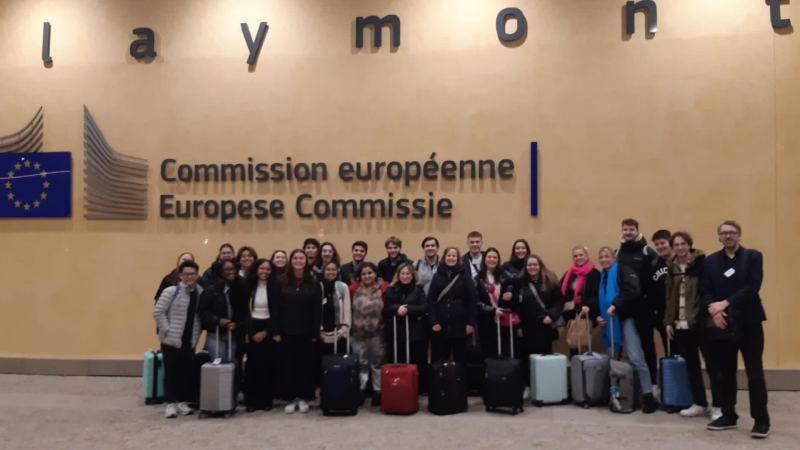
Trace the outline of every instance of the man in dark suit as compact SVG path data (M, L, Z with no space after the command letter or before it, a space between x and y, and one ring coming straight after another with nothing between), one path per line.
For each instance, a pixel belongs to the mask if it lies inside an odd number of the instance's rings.
M767 409L767 393L763 365L764 334L762 324L766 318L759 294L763 278L763 256L759 251L742 248L740 244L741 226L734 221L725 221L718 229L718 238L725 248L706 258L702 283L702 305L708 314L703 323L712 321L705 330L706 338L704 354L709 356L707 368L711 380L714 403L722 409L722 416L710 423L707 428L714 431L736 428L738 417L735 410L737 390L736 376L739 352L741 352L748 379L751 415L756 422L750 435L755 438L766 438L770 430L770 421Z

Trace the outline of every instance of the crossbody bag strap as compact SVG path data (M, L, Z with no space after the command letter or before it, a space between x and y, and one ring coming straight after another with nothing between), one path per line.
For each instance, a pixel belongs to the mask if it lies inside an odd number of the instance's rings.
M437 302L441 300L449 291L453 286L460 276L458 273L444 289L440 294L437 300Z

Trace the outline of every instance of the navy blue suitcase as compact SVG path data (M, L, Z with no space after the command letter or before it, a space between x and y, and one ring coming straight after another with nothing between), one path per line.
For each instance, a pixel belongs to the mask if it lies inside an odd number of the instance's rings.
M661 390L661 397L662 408L669 413L673 413L683 409L689 408L694 403L691 390L686 363L684 359L679 356L673 357L668 357L671 353L670 341L667 339L668 353L667 357L661 359L659 374Z
M361 397L359 377L359 365L358 358L350 354L349 330L347 340L347 355L337 355L337 341L334 342L334 354L323 356L321 364L322 368L320 400L320 408L324 415L340 413L356 415L361 404Z

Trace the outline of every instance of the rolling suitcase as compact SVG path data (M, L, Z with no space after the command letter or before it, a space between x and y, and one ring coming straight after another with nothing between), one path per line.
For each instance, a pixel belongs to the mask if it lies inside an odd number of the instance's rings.
M338 338L334 342L334 354L324 356L321 363L320 408L325 416L334 413L346 413L352 415L356 415L362 402L359 378L359 365L358 358L350 354L349 330L347 336L347 355L338 355ZM349 327L346 325L341 325L336 328Z
M397 316L394 316L394 364L386 364L382 370L381 381L381 411L388 414L414 414L419 410L418 377L418 368L416 364L410 364L410 350L409 319L406 314L405 324L406 334L406 364L397 364Z
M660 360L659 379L659 384L661 387L661 401L663 409L671 414L683 409L690 408L694 403L687 370L686 361L678 355L675 357L665 357ZM671 354L670 340L667 338L668 355Z
M539 407L549 404L563 404L569 402L567 375L567 357L561 354L545 355L532 354L529 358L530 366L530 397L533 405Z
M609 399L610 381L609 377L610 361L608 356L592 352L591 331L589 334L588 353L581 354L581 341L578 342L578 355L573 356L571 362L571 389L572 399L575 404L587 408L591 406L604 405L608 404ZM590 325L587 320L587 327Z
M149 405L164 403L164 379L163 356L160 351L149 351L145 353L143 363L143 395L145 399L145 404Z
M510 357L502 357L501 330L500 321L497 321L497 331L498 353L497 357L485 359L485 370L483 388L483 397L486 411L494 411L498 408L510 408L512 416L524 410L524 400L523 396L524 386L520 361L514 358L513 327L509 326L511 336L510 343Z
M431 365L430 371L431 375L428 402L428 411L436 415L451 415L466 412L468 408L467 401L467 391L463 365L455 362L446 361L444 362L436 362Z
M202 365L201 370L200 395L200 412L198 417L202 419L211 416L221 416L226 418L236 413L236 403L235 380L236 366L235 362L222 364L219 355L219 330L217 326L217 343L215 360ZM230 343L233 337L230 329L228 329L228 359L234 362Z
M639 408L640 402L641 391L637 369L626 359L614 360L613 329L613 317L610 317L611 333L612 344L611 349L612 352L609 371L611 388L610 389L611 399L609 405L611 412L617 413L628 414L633 412Z

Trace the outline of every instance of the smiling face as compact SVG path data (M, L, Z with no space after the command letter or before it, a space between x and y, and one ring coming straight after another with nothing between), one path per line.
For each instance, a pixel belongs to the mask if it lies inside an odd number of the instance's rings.
M386 246L387 253L390 259L396 259L400 253L401 249L401 247L395 244L391 243Z
M519 259L523 259L527 256L528 252L527 245L523 242L517 242L514 247L514 252L515 256Z
M361 284L367 287L371 287L375 285L376 281L376 274L374 270L370 267L364 267L361 272Z
M412 283L413 279L413 276L410 269L408 267L404 267L399 271L398 276L398 278L401 284L408 284Z
M538 279L541 269L540 263L538 259L534 258L529 258L526 262L526 270L532 279Z
M308 259L305 253L298 252L293 255L291 259L291 266L293 270L297 273L303 272L305 268L308 263Z
M615 259L613 255L607 251L601 251L598 256L598 260L602 268L607 269L611 267L614 263Z
M367 254L367 250L361 246L357 245L352 248L352 258L355 263L359 264L363 262Z
M243 251L239 261L240 265L242 269L246 269L250 267L253 263L254 262L254 258L252 254L249 250L244 250L246 251Z
M324 245L321 249L321 258L324 263L330 262L333 259L335 252L332 246L330 245Z
M273 262L276 268L283 268L286 266L287 262L287 257L286 253L282 252L277 252L273 257Z
M424 242L423 249L426 257L432 258L436 256L438 252L439 247L435 240L431 239Z
M458 264L459 260L458 252L454 249L450 249L444 256L445 265L449 266L450 267L454 266Z
M235 256L235 254L233 248L229 247L225 246L227 247L223 247L220 251L219 257L220 261L225 261L232 260Z
M332 281L337 279L338 277L338 269L336 265L334 264L329 264L325 266L324 273L324 278L327 280Z
M679 236L675 236L673 240L673 249L675 253L678 257L685 258L690 252L690 248L689 244L685 241L683 237Z
M258 268L257 276L259 280L264 281L268 280L271 274L272 270L272 264L268 261L263 262Z
M658 255L663 258L667 258L670 254L672 250L667 239L658 239L652 242Z
M493 251L488 251L485 256L484 261L487 267L490 271L494 271L497 267L499 263L499 254Z
M622 225L622 236L624 240L629 242L634 240L639 236L639 231L637 227L633 225Z
M316 257L318 251L318 247L316 245L312 244L307 244L304 249L304 251L307 257L308 257L308 261L313 261Z
M468 246L471 253L476 254L480 253L482 245L482 238L478 237L473 237L468 239Z
M588 262L588 255L584 249L575 249L572 253L572 257L573 261L578 268L584 265Z
M235 266L232 261L226 261L222 263L222 275L223 279L229 282L233 281L236 277L238 272Z
M197 280L197 272L194 268L190 267L185 267L180 273L181 281L189 287L194 286Z

